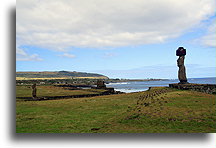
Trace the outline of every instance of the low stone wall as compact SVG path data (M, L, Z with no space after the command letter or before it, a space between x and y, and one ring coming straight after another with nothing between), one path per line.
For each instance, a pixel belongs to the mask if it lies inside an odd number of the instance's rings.
M216 92L216 85L214 84L195 84L191 83L187 84L183 84L173 83L174 84L169 84L169 87L183 90L192 90L206 93L211 94L215 94Z

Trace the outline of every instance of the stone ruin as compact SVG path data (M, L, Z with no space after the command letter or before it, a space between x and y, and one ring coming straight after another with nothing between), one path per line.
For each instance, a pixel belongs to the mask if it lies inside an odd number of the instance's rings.
M98 80L96 84L98 86L95 88L100 89L106 89L106 86L104 81L102 80Z
M216 94L216 85L214 84L194 84L190 83L186 84L177 84L173 83L175 84L169 84L169 87L183 90L190 90L202 92L210 94Z

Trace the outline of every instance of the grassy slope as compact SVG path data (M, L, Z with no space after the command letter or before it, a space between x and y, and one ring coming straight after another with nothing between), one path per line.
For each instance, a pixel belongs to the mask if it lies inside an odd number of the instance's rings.
M112 133L132 133L181 132L216 132L215 121L216 123L215 96L207 94L190 91L171 90L159 95L154 99L159 101L153 102L151 98L150 100L146 99L137 105L137 101L149 92L132 93L128 94L112 95L87 98L80 98L60 100L44 101L28 101L26 102L17 100L16 113L17 111L16 121L17 133L89 133L93 132ZM141 103L150 103L150 105L145 106Z

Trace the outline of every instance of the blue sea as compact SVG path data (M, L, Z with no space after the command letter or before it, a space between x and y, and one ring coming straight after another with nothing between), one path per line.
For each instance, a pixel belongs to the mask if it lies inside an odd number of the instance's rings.
M170 83L177 83L180 81L177 79L169 79L169 80L151 81L133 81L125 82L115 83L111 83L107 84L107 87L113 87L116 91L127 92L125 93L135 92L144 91L148 90L149 87L156 87L165 86L169 86ZM190 83L207 84L216 84L216 77L211 77L209 78L189 78L188 81Z

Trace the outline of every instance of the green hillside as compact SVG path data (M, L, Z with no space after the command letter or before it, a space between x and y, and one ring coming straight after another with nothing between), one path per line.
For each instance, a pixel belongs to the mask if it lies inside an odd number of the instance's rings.
M100 74L92 73L80 72L72 71L74 72L66 71L45 71L43 72L16 72L16 77L20 77L33 78L44 78L61 77L105 77L105 79L108 79L108 77Z

